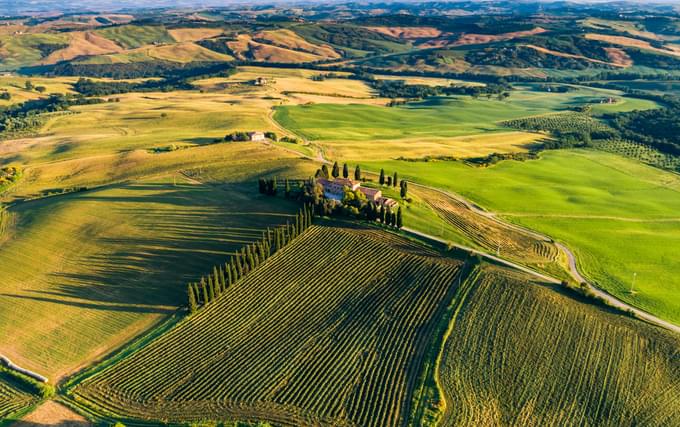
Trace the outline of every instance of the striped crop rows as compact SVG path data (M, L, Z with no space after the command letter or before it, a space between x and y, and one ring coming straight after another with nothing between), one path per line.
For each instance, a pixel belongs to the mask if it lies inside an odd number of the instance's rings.
M34 395L14 384L11 378L0 371L0 420L16 412L26 408L38 400L37 396Z
M146 347L111 367L83 381L71 391L71 397L92 411L111 416L168 421L259 419L283 425L382 426L404 425L407 421L414 390L428 347L435 342L434 332L442 314L454 296L461 263L394 235L373 229L330 226L314 226L246 276L226 289L219 298Z
M445 344L440 374L447 405L443 426L511 425L534 426L633 426L680 426L680 362L677 351L680 345L680 339L671 333L573 299L545 287L532 284L487 266L465 301L455 321L453 332Z

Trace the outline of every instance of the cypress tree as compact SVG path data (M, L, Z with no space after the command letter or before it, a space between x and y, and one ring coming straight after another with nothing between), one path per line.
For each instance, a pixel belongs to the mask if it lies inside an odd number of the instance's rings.
M357 165L355 169L354 175L355 179L355 180L360 181L361 179L361 170L359 165Z
M232 261L231 265L231 269L232 283L235 283L240 277L236 266Z
M217 266L213 266L213 283L215 284L216 294L219 294L222 288L222 284L220 280L219 274Z
M199 287L198 283L194 282L192 285L194 293L194 295L196 300L197 306L200 306L201 302L200 301L200 294Z
M225 273L223 268L221 266L219 269L219 276L221 287L221 292L224 292L227 288L228 285L227 284Z
M384 223L387 225L391 225L392 213L390 208L388 207L386 210Z
M291 193L291 189L290 184L288 179L286 177L285 182L285 197L288 198L290 197Z
M394 187L396 187L398 183L398 175L396 171L395 171L393 175L393 178L392 183Z
M196 298L193 285L189 282L188 289L188 303L189 313L192 314L196 312L197 310L197 305Z
M397 212L396 225L397 228L400 229L403 227L402 209L403 208L399 207Z
M210 301L209 299L209 295L206 283L204 278L202 277L200 281L200 286L202 291L203 299L203 304L205 305Z
M208 289L209 301L213 301L214 300L216 296L215 291L215 285L211 275L209 275L208 278Z
M349 173L347 164L345 162L343 165L343 178L347 178L349 177Z
M332 176L335 178L339 177L340 172L339 171L339 167L337 161L336 161L333 166L332 171Z
M225 265L225 270L226 274L225 281L226 287L230 286L233 282L232 273L231 264L227 263Z
M387 183L386 183L388 187L391 186L392 186L392 178L393 177L389 176L387 178Z
M402 180L401 183L401 187L400 194L402 198L406 198L408 193L407 182L407 181Z
M380 172L379 181L380 185L384 185L385 181L385 176L384 169L381 169Z
M237 278L239 278L243 277L244 270L241 259L240 252L235 253L235 261L237 273Z
M328 168L326 164L323 164L321 170L324 178L328 179L329 177L329 173Z
M379 213L379 218L380 222L384 224L385 222L385 218L386 214L384 205L381 205Z

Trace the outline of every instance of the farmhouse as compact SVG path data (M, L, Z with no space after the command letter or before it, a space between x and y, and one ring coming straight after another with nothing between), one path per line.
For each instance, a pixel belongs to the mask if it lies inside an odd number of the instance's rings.
M362 187L360 183L347 178L336 178L332 180L321 178L317 182L322 185L325 198L341 201L344 196L344 189L346 187L352 191L359 191L365 195L368 202L392 208L398 205L396 201L390 198L383 197L381 190L366 187Z
M265 135L263 132L257 131L255 132L249 132L248 135L250 141L259 142L265 141Z

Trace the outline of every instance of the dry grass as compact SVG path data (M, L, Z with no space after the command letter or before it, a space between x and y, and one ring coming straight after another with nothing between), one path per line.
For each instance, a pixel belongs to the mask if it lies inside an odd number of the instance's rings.
M380 26L376 27L365 27L368 29L383 34L397 38L411 40L425 38L434 38L443 35L442 31L433 27L391 27Z
M333 49L333 48L327 45L317 45L310 43L292 31L285 29L279 29L281 30L263 31L254 35L255 39L268 41L271 44L283 48L306 52L320 56L326 59L336 59L342 56Z
M100 55L120 52L124 49L112 41L94 32L86 31L88 32L68 32L70 39L68 47L54 52L44 59L41 63L48 64L53 64L62 61L70 60L80 56L85 56Z
M31 413L20 421L14 423L11 427L46 427L50 426L59 427L89 427L92 425L86 419L60 404L53 401L47 401L41 405Z
M238 59L246 59L251 57L257 61L288 63L300 63L317 61L325 58L319 55L297 51L254 41L250 35L243 34L238 36L238 41L227 42L230 49L234 52Z
M177 29L169 29L168 31L171 36L178 42L194 42L218 36L223 33L223 30L218 28L181 28Z
M448 86L452 85L461 86L485 86L484 83L442 78L428 77L398 76L384 75L374 75L375 79L386 80L399 80L404 81L408 84L418 85L439 86Z
M450 46L458 46L489 43L509 40L543 33L548 30L538 27L531 30L512 32L493 35L487 34L465 34L460 36L456 41L444 38L437 39L426 42L420 47L429 48L436 47L438 48Z
M668 45L669 49L662 49L653 47L649 42L629 37L621 36L615 36L593 33L589 33L584 36L588 39L601 41L616 45L627 47L634 47L659 53L669 55L680 57L680 47L672 45Z

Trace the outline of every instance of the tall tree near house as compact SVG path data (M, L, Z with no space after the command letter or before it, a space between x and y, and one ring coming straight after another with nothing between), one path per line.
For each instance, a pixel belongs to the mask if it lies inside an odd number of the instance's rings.
M379 181L380 185L384 185L385 181L385 176L384 169L381 169L380 172Z
M347 178L349 177L349 173L347 164L345 162L343 165L343 178Z
M387 225L392 225L392 213L390 208L388 207L386 210L384 223Z
M392 184L395 188L397 186L398 180L398 175L396 171L395 171L393 175Z
M355 168L355 170L354 174L355 180L360 181L361 179L361 170L359 165L358 164Z
M339 171L339 167L337 161L336 161L333 166L332 171L332 175L334 178L338 178L340 173Z
M192 314L196 312L197 310L197 305L196 296L195 296L193 284L190 283L188 286L188 303L189 313Z
M326 164L323 164L321 169L323 177L327 179L328 179L330 175L329 174L328 168Z
M384 224L385 223L386 213L384 205L381 205L379 213L379 218L380 222Z
M387 183L386 183L388 187L391 186L392 186L392 178L391 176L387 176Z
M396 225L397 228L400 229L403 227L403 220L402 213L402 209L403 208L399 207L397 212Z
M402 180L400 184L401 185L400 194L402 198L406 198L408 193L408 186L407 181L403 180Z

